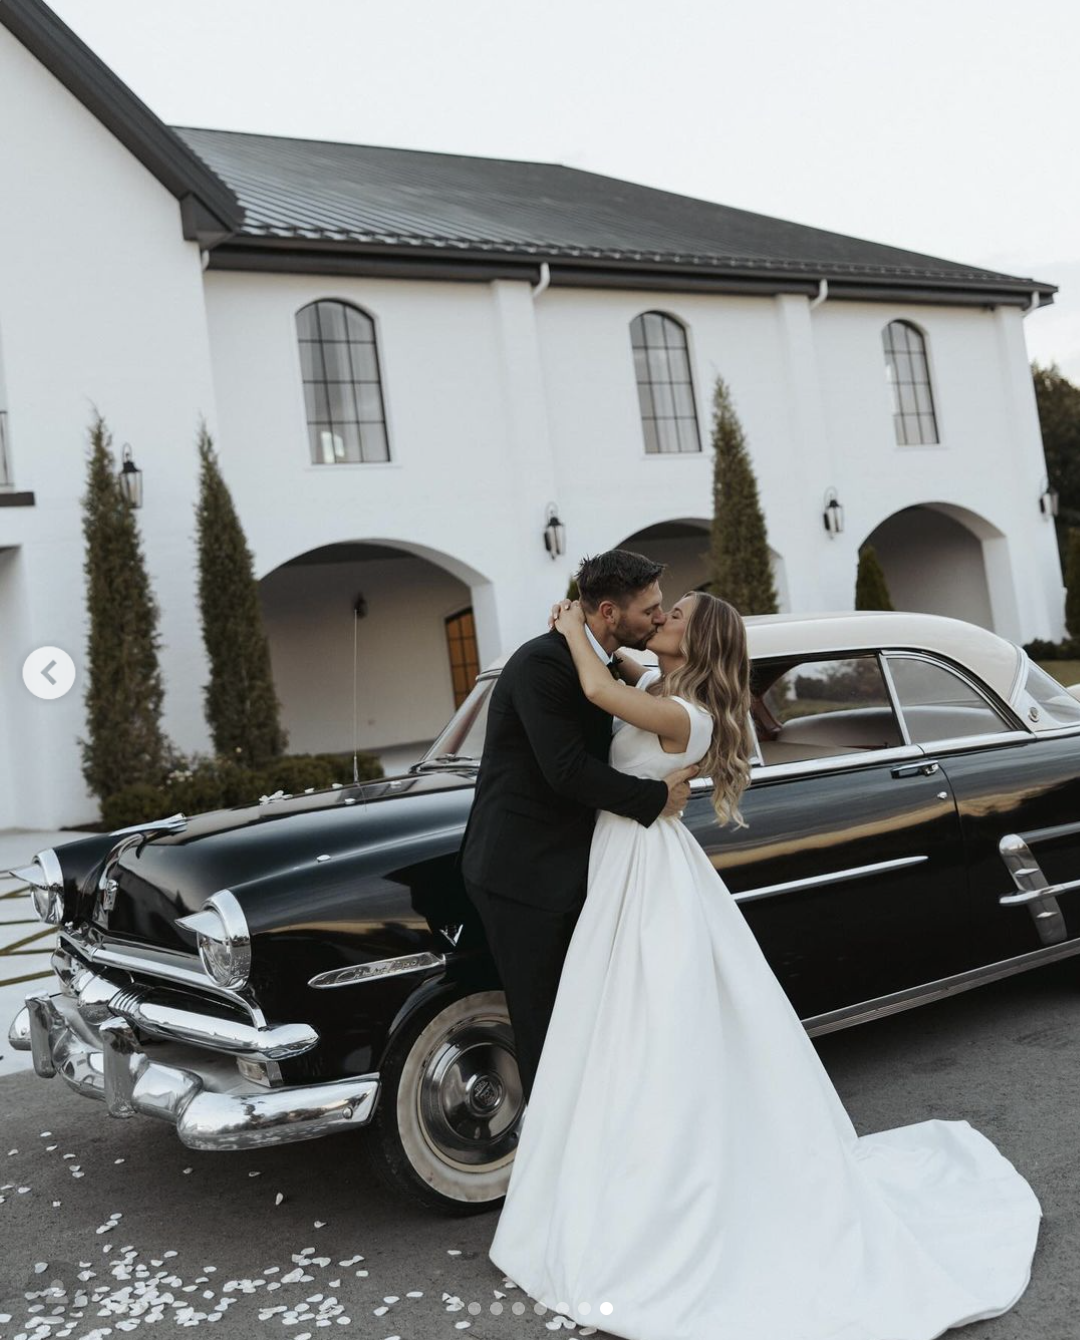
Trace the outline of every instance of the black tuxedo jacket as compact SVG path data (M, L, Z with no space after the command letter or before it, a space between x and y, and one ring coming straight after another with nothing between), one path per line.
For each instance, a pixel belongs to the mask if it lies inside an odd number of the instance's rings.
M507 661L492 692L483 751L472 808L463 843L461 869L465 879L492 892L553 911L566 911L584 902L591 840L597 810L605 809L651 825L668 801L666 782L623 774L607 765L613 717L590 702L582 691L569 646L562 635L552 630L520 646Z

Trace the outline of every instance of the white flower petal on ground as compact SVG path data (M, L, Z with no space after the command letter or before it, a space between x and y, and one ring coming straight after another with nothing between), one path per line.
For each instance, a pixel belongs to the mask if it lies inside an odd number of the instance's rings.
M384 1297L383 1301L388 1304L392 1304L399 1301L399 1296L394 1296L392 1295Z
M447 1254L454 1255L460 1255L462 1250L458 1249L447 1249Z
M410 1291L406 1296L411 1298L416 1297L422 1297L423 1295L422 1291Z
M275 1204L280 1205L283 1201L284 1197L280 1192L275 1195Z
M318 1229L325 1226L326 1221L320 1221L316 1220L314 1223L314 1228Z

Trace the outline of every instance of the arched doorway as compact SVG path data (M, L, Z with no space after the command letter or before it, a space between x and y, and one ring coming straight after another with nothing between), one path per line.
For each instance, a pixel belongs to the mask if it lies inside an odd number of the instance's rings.
M873 544L884 574L894 608L962 618L993 631L1003 631L1016 627L1016 600L1005 535L985 518L953 503L929 502L903 508L880 522L863 542Z
M354 744L354 624L356 645L355 728L357 748L379 755L388 774L414 762L443 728L482 665L476 630L483 624L484 610L474 608L474 594L484 605L482 577L450 559L419 546L378 540L330 543L286 560L260 580L260 595L276 686L291 752L349 752ZM359 600L361 617L353 618Z

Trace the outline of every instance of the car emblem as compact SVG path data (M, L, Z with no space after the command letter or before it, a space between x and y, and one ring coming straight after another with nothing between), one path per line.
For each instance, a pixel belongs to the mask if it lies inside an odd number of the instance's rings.
M460 924L452 928L447 926L441 927L441 933L456 947L462 931L463 926Z
M115 879L109 878L106 882L101 901L101 907L103 911L110 912L115 905L118 888L118 884Z

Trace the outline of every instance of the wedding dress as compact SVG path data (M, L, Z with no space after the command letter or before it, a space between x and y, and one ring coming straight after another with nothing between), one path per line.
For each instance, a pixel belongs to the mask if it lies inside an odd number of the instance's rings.
M489 1259L533 1299L583 1325L628 1340L922 1340L1010 1309L1028 1285L1042 1210L1035 1193L1009 1160L965 1120L932 1119L866 1135L857 1134L802 1024L731 894L695 839L678 819L658 819L649 828L609 812L598 814L591 850L587 896L570 944ZM704 756L713 729L710 714L680 698L692 721L688 749L665 754L656 735L616 721L610 763L626 773L659 778Z

